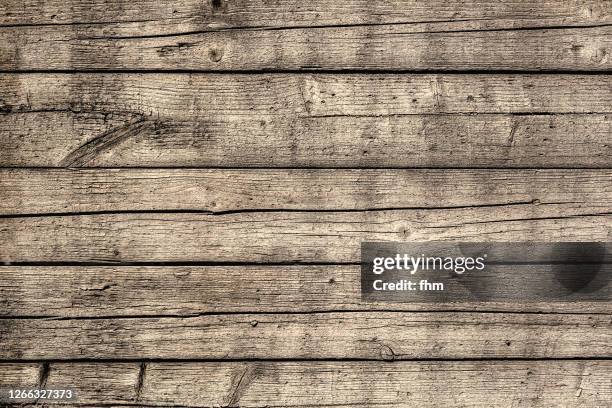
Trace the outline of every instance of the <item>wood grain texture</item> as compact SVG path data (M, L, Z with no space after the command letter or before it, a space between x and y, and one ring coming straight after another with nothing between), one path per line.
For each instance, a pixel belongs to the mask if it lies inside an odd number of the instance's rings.
M36 388L57 389L71 388L75 391L77 396L76 400L67 402L67 406L80 406L80 402L85 402L99 407L106 406L109 401L119 403L127 402L131 399L136 398L139 373L139 365L131 363L105 363L101 364L91 363L66 364L60 363L0 363L0 386L4 389L18 387L28 389ZM27 406L31 405L40 406L61 406L61 404L53 401L46 404L42 400L22 403L4 404L2 406Z
M304 313L338 311L482 311L538 312L553 313L612 313L610 302L579 301L569 296L566 301L544 302L514 302L490 300L485 303L474 302L462 303L420 303L416 301L404 303L362 301L360 289L360 266L354 265L318 266L312 265L284 266L99 266L94 267L74 266L19 267L9 266L0 267L0 317L44 317L48 318L89 317L185 317L208 313ZM524 282L517 282L514 278L517 269L554 280L554 269L545 265L499 266L499 284L510 288L523 286ZM529 288L532 292L538 290L537 283L532 282Z
M508 241L522 240L567 241L604 241L610 238L610 213L593 214L580 206L564 205L550 205L543 208L521 206L493 212L488 209L413 211L401 211L302 213L287 212L273 213L245 213L226 215L186 214L129 214L3 219L0 223L0 236L3 243L2 262L12 262L357 262L359 258L359 246L362 241L441 240L479 241L486 237L491 240Z
M35 74L21 75L7 74L0 77L0 166L114 166L305 167L598 167L611 168L612 156L610 107L612 103L611 76L539 75L304 75L104 74Z
M344 313L286 314L249 314L211 315L177 318L86 319L72 320L34 319L1 319L0 326L3 334L0 360L79 359L356 359L379 360L503 358L571 358L608 357L612 355L610 315L560 315L435 312L349 312Z
M37 387L40 383L40 374L42 370L42 364L28 363L0 363L0 386L4 392L8 386L17 386L21 385L25 387ZM1 395L0 400L3 397L6 395Z
M608 168L612 167L612 145L609 137L612 132L611 114L561 114L524 115L502 114L470 115L421 115L370 117L340 116L312 118L293 114L269 116L256 115L227 118L206 118L206 111L202 111L199 118L175 118L171 114L156 126L150 124L140 125L130 134L114 143L98 146L82 157L71 154L91 141L104 136L119 134L135 120L133 114L84 112L35 112L0 115L0 165L22 167L40 166L55 167L66 165L73 167L208 167L362 167L372 168L395 167L486 167L519 168L523 167Z
M382 404L403 407L465 406L487 408L495 401L503 401L504 406L581 407L607 406L611 400L612 362L586 360L582 361L566 361L392 362L273 362L147 363L143 365L135 363L51 363L47 386L78 384L78 403L88 406L110 406L128 404L137 406L226 407L267 407L276 405L322 407L331 405L341 407L376 407ZM2 383L4 370L0 370L0 383Z
M107 69L148 70L206 70L219 71L324 69L335 70L575 70L606 71L612 67L612 25L609 11L600 3L596 6L587 4L566 18L566 22L542 20L535 25L533 15L524 24L519 17L494 21L486 16L475 19L433 17L435 7L444 8L439 1L432 9L429 22L384 22L322 25L265 26L266 19L236 27L229 21L223 21L223 14L236 14L223 8L224 0L215 11L201 10L203 16L185 23L181 19L154 25L144 15L125 22L44 23L16 26L10 24L0 27L0 67L4 70L103 70ZM208 22L204 20L219 15L222 21ZM172 20L173 14L167 14L163 19ZM547 4L544 8L552 8L555 4ZM477 2L469 2L473 8Z
M365 241L426 241L445 240L468 241L609 241L612 233L612 216L608 210L594 209L578 204L540 204L500 207L494 211L485 207L474 208L418 210L391 210L344 212L253 212L211 215L198 213L134 214L96 214L84 216L73 215L50 217L0 218L1 260L6 263L17 262L324 262L359 262L360 242Z
M521 205L578 204L593 211L612 211L612 170L411 170L289 170L258 169L254 170L196 169L88 169L75 170L48 169L0 169L0 189L3 199L0 203L0 215L35 215L102 212L193 211L216 213L240 211L274 210L303 211L354 211L364 210L478 207L497 207Z
M537 2L522 0L503 2L491 0L472 0L455 3L438 0L428 1L426 5L418 1L385 0L374 2L363 0L315 0L307 3L297 0L276 0L273 7L264 0L201 1L191 0L160 1L156 0L142 0L137 3L126 0L117 0L110 2L103 0L49 0L44 2L7 0L0 11L0 19L3 25L105 25L111 27L136 27L145 35L220 28L254 27L273 28L304 26L411 23L416 24L461 23L467 27L506 28L545 27L549 25L592 25L612 23L612 16L607 1L550 0Z
M602 407L612 405L611 302L566 301L557 303L365 303L360 296L360 244L364 241L612 241L612 3L607 0L492 1L299 0L114 0L5 0L0 12L0 222L0 387L76 388L77 401L49 406L118 407L397 407ZM505 265L495 285L516 290L525 274L534 277L525 291L537 291L558 275L550 265Z

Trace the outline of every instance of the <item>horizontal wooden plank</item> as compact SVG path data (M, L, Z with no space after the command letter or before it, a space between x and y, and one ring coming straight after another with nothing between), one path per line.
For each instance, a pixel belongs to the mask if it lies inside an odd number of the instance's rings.
M110 406L114 404L209 407L232 406L264 408L269 406L350 407L374 407L382 404L404 407L470 406L483 408L533 405L567 407L587 407L608 406L611 401L612 362L608 361L568 361L394 362L317 362L149 363L142 365L135 363L51 363L47 386L74 384L79 396L75 403ZM2 383L4 370L0 370L0 383Z
M297 26L286 28L251 27L233 28L220 27L168 32L164 29L144 35L139 24L115 25L42 25L0 28L0 66L4 70L96 70L117 69L140 70L205 70L220 71L325 69L332 70L567 70L608 71L612 66L612 23L581 27L545 25L541 28L518 29L476 28L469 21L421 24L406 23L308 27Z
M606 1L597 0L583 1L551 0L536 2L525 0L517 0L510 2L500 2L493 0L471 0L458 3L449 3L443 0L433 0L423 4L417 1L404 1L386 0L373 3L360 0L314 0L305 4L298 0L276 0L273 7L264 0L238 0L213 2L193 0L160 1L156 0L142 0L137 3L126 0L116 0L110 3L104 0L48 0L44 2L7 0L0 11L0 21L2 25L103 25L111 28L128 27L138 28L143 35L222 28L243 27L260 27L275 28L305 26L406 23L435 25L454 22L465 27L500 28L539 27L553 25L592 25L612 23L612 15Z
M92 363L72 363L68 364L60 363L25 363L0 363L0 387L4 393L3 397L7 395L8 389L35 389L39 388L52 389L72 389L77 395L76 399L66 403L70 406L80 406L80 402L107 406L106 402L126 402L136 397L136 386L139 374L139 365L132 363L96 364ZM46 404L41 400L34 405L39 406L63 406L55 401L50 401ZM2 398L3 406L7 406L6 398ZM13 406L23 406L13 402Z
M610 315L593 314L511 314L456 312L350 312L346 313L286 314L238 314L172 318L89 319L69 320L39 319L0 319L2 334L0 360L74 359L357 359L388 360L498 358L579 358L612 356Z
M0 260L5 263L20 262L289 262L359 262L361 241L427 241L444 240L467 241L610 241L612 218L609 209L594 209L578 204L536 204L490 208L486 207L451 209L308 212L252 212L217 215L195 213L105 214L12 218L0 218Z
M237 401L241 407L273 405L275 401L280 401L289 406L330 406L361 406L372 407L387 403L391 405L408 407L421 406L444 406L457 405L490 407L492 402L504 405L512 401L524 401L532 395L538 396L537 402L560 407L570 401L596 405L601 402L610 401L609 385L610 381L609 364L573 363L530 364L525 362L488 364L469 363L363 364L324 363L309 365L294 364L254 365L233 368L232 383L228 386L226 381L210 387L219 376L211 377L210 385L199 388L197 379L208 374L208 370L175 365L179 370L157 370L158 366L150 367L150 379L143 391L144 395L155 387L158 397L154 399L186 401L200 393L172 395L179 383L192 381L203 395L210 391L211 401ZM576 397L579 388L584 390Z
M0 363L0 388L2 391L2 395L0 395L0 401L3 401L7 387L14 386L12 387L21 386L35 388L40 384L40 375L42 371L42 364L30 363Z
M612 313L612 305L608 302L578 301L575 297L553 302L510 302L495 298L486 302L452 303L386 302L362 301L360 289L360 267L355 265L317 266L313 265L283 266L128 266L78 267L71 266L21 267L8 266L0 267L0 317L40 317L187 316L205 313L270 312L380 311L388 310L407 311L428 310L541 312ZM517 269L528 271L535 277L540 276L554 278L554 269L548 265L496 266L498 286L524 288L524 293L538 291L537 278L530 281L529 289L515 279Z
M612 126L610 114L545 114L532 116L500 114L474 115L417 115L376 117L356 116L306 117L288 113L283 116L235 116L231 118L207 118L205 111L193 118L177 118L170 114L157 127L149 123L134 128L132 115L76 112L37 112L0 115L0 165L24 167L33 166L56 167L66 165L73 167L178 167L182 166L253 167L493 167L513 168L522 167L611 168L612 146L609 142ZM99 145L86 156L74 158L74 152L89 142L105 135L120 135L134 129L118 142Z
M0 215L41 214L57 214L89 212L154 211L192 211L213 212L275 210L364 210L430 208L561 204L566 203L579 204L594 211L612 209L612 170L338 170L304 170L144 169L64 170L60 169L0 169L0 189L3 199L0 203Z
M99 74L57 75L2 75L0 82L0 166L138 166L297 167L301 166L380 167L610 167L612 156L610 107L612 103L612 76L438 75L219 75Z

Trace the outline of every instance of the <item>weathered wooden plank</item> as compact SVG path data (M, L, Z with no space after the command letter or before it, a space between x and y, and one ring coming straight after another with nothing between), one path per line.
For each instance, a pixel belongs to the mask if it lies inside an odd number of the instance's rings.
M435 74L268 74L253 75L234 74L85 74L6 74L1 77L2 113L24 113L42 111L85 112L132 114L138 119L161 120L167 115L183 119L198 117L229 118L258 115L261 119L289 114L304 116L383 116L450 113L610 113L612 75L525 75L515 74L493 75Z
M580 204L593 210L612 210L612 170L338 170L310 170L138 169L64 170L60 169L0 169L1 215L79 213L84 212L159 211L194 211L211 212L271 210L365 210L427 208L562 204L567 203Z
M611 167L612 157L610 107L612 103L612 76L438 75L189 75L110 75L30 75L2 75L0 82L0 166L242 166L265 167L283 166L398 167L422 166L429 167Z
M0 115L0 166L32 166L55 167L65 165L89 167L154 167L158 166L273 167L498 167L508 168L525 167L609 168L612 164L612 145L609 140L612 129L612 122L610 114L527 115L422 115L371 117L339 116L312 118L288 113L284 116L245 116L229 118L207 118L204 110L194 118L165 117L162 126L141 126L132 134L116 143L100 147L95 153L77 161L69 160L70 154L97 137L126 129L134 119L131 114L67 112L37 112Z
M341 26L270 28L265 27L217 28L192 31L157 32L143 35L138 23L119 27L104 25L58 25L10 27L0 28L0 69L5 70L92 70L121 69L152 70L208 70L217 71L326 69L331 70L572 70L607 71L612 67L612 26L609 22L597 26L573 27L546 26L536 29L506 29L470 27L470 22L438 24L380 24Z
M200 367L175 365L176 370L152 364L148 372L150 376L142 395L157 395L153 400L198 401L200 394L209 394L211 405L220 400L239 403L241 407L274 405L275 400L290 406L351 406L372 407L386 404L405 407L424 406L456 406L489 407L496 404L501 406L514 403L520 405L529 401L555 406L566 406L576 401L578 406L605 404L611 400L609 363L571 362L532 364L526 362L504 363L490 363L456 362L452 363L353 364L341 363L318 363L306 365L297 363L252 365L233 367L231 385L224 381L212 386L213 381L227 377L212 376L209 384L203 386L199 376L208 376L209 370ZM181 381L190 382L197 390L178 394L174 392Z
M374 407L383 404L404 407L468 406L473 407L526 406L585 407L608 406L612 400L612 362L585 360L581 361L520 361L394 362L301 362L149 363L142 365L135 363L51 363L47 384L51 386L74 384L80 393L77 403L109 406L126 403L140 405L217 407L222 406L257 407L276 406L303 406ZM0 369L0 382L4 375Z
M423 359L610 357L612 353L610 316L595 314L508 314L461 312L366 312L295 314L246 314L208 315L196 317L56 320L52 319L0 319L3 334L0 359L10 360L71 359L358 359L388 360Z
M464 303L409 303L362 301L360 289L360 266L353 265L317 266L313 265L285 266L245 266L128 266L80 267L61 266L42 267L8 266L0 267L0 317L42 317L185 316L209 313L300 312L402 310L413 311L428 310L541 312L612 313L612 305L608 302L587 302L574 299L552 302L511 302L493 299L485 303L474 302ZM510 287L524 287L525 282L513 280L517 267L522 271L530 270L533 276L547 276L554 282L555 277L553 267L545 265L516 266L497 266L498 284ZM535 279L525 291L538 291L538 285Z
M0 389L5 392L7 387L11 387L22 386L32 388L36 388L39 386L42 369L41 365L33 363L2 363L0 366ZM3 395L0 396L0 402L2 399ZM0 337L1 342L2 337Z
M76 394L76 399L65 403L68 406L78 405L82 402L106 406L106 402L127 402L136 398L136 392L139 375L139 365L132 363L72 363L68 364L62 363L0 363L0 386L6 394L8 388L35 389L39 388L52 389L72 389ZM62 406L62 404L51 401L46 405L41 399L35 406Z
M468 241L610 241L612 220L609 209L594 210L581 204L520 205L491 208L485 207L450 209L309 212L248 212L217 214L184 213L144 214L105 214L12 218L0 219L1 262L190 262L359 262L361 241L426 241L445 240Z
M311 1L306 4L298 0L277 0L273 5L263 0L202 1L190 0L161 1L157 0L142 0L137 3L126 0L116 0L110 3L104 0L69 0L28 1L6 0L0 12L1 25L81 25L94 24L112 27L137 27L143 35L147 35L221 28L244 27L265 27L269 28L334 25L418 23L431 25L456 22L464 27L503 28L540 27L554 25L594 25L612 22L612 16L607 1L596 0L584 1L551 0L536 2L524 0L501 2L490 0L472 0L459 3L450 3L443 0L434 0L429 2L385 0L372 3L362 0Z

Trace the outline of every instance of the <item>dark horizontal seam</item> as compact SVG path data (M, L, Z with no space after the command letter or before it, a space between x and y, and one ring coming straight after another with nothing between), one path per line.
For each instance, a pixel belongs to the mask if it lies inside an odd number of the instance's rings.
M310 261L294 260L274 262L260 262L228 261L147 261L144 262L138 261L133 262L108 259L109 260L100 260L92 259L88 261L73 261L69 260L63 261L4 261L4 264L0 263L0 268L8 266L12 266L23 267L27 266L34 267L60 267L58 266L68 267L72 266L79 267L91 266L92 267L106 267L110 266L131 267L170 267L174 266L191 267L230 267L263 266L268 267L279 266L332 266L355 265L361 265L361 262L330 262Z
M609 112L578 111L566 112L537 111L531 112L526 111L504 112L464 112L452 111L450 112L440 111L434 113L430 112L398 113L376 113L354 114L320 114L304 115L300 118L340 118L344 117L349 118L391 117L414 116L482 116L487 115L510 116L551 116L574 115L607 115L611 113Z
M349 209L337 208L322 209L320 208L273 208L225 210L221 211L190 209L170 209L148 210L108 210L76 212L23 213L21 214L4 214L0 215L0 219L21 218L56 217L62 217L102 215L143 214L200 214L218 216L240 214L263 213L346 213L373 212L398 211L433 210L446 210L461 209L502 207L520 205L529 205L536 204L540 205L555 204L574 204L582 202L542 202L535 200L487 204L478 204L451 206L416 206L394 207L366 208Z
M475 75L488 76L511 75L525 75L534 76L555 75L570 76L574 75L595 76L607 76L612 74L612 70L606 66L599 69L578 69L570 68L566 69L560 68L524 69L490 68L486 69L478 68L365 68L344 67L332 68L305 67L301 68L265 67L254 69L207 69L169 68L165 69L155 68L69 68L48 69L26 68L4 69L0 68L0 73L5 74L25 75L32 74L49 74L53 75L62 74L146 74L150 75L161 74L171 74L234 75L272 75L276 74L309 75L317 74L322 75L405 75Z
M77 40L124 40L155 39L173 37L177 37L224 32L249 31L277 31L333 29L369 27L375 27L427 24L478 21L480 20L450 20L448 21L429 21L416 23L414 22L406 23L402 22L384 23L340 24L307 26L303 25L275 27L265 26L250 26L219 28L203 30L196 30L174 33L130 36L110 36L78 37ZM517 27L501 28L479 29L443 30L436 30L420 31L401 33L385 33L385 35L405 35L438 34L469 33L474 32L495 32L504 31L508 32L517 31L534 31L595 28L612 26L612 24L604 23L603 24L581 25L557 25L533 27Z
M272 166L268 165L252 166L237 166L233 165L223 166L184 166L180 165L172 166L93 166L73 167L51 166L0 166L0 170L26 170L43 172L48 171L59 171L90 172L100 170L215 170L369 170L373 171L394 170L439 170L468 171L490 170L503 171L521 170L564 171L607 171L612 170L612 166L608 167L577 167L572 163L573 167L543 166L526 166L522 167L518 166L482 166L478 167L468 166L464 167L452 166L357 166L353 165L339 166Z
M125 261L109 259L104 260L100 259L92 259L88 261L5 261L0 264L0 269L8 267L119 267L123 268L152 267L245 267L295 267L304 266L319 267L326 266L330 267L339 266L361 266L362 262L350 261L343 262L341 261L332 262L320 261L306 261L300 260L269 262L263 261L259 262L255 261L188 261ZM538 261L515 262L511 261L507 262L494 262L489 262L490 265L503 266L558 265L606 265L611 264L608 262L566 262Z
M123 363L127 364L134 363L189 363L193 364L202 363L230 363L234 362L253 363L257 362L264 363L284 363L301 362L305 363L336 362L377 362L393 364L416 362L450 362L477 362L482 361L489 362L522 361L528 362L535 361L612 361L612 356L570 356L548 357L471 357L449 358L429 358L421 357L397 359L393 362L377 358L259 358L146 358L87 358L43 359L39 358L25 359L0 359L0 365L4 363L38 363L47 362L51 364L106 363Z
M83 320L109 320L152 319L190 319L202 317L231 316L242 316L246 317L251 315L262 316L284 316L346 314L356 314L375 315L383 313L388 314L420 314L443 315L449 313L469 315L475 315L479 314L490 315L577 315L612 316L612 310L608 312L576 311L541 311L537 310L519 311L507 310L476 310L472 308L449 308L425 310L411 310L407 308L401 309L361 309L352 309L300 310L262 311L253 310L239 311L216 311L179 314L149 314L115 315L69 316L45 315L24 315L6 316L0 315L0 320L43 320L60 321ZM504 321L498 323L507 324L512 324ZM537 321L532 324L539 324ZM592 322L585 322L586 325ZM568 323L572 325L576 323Z

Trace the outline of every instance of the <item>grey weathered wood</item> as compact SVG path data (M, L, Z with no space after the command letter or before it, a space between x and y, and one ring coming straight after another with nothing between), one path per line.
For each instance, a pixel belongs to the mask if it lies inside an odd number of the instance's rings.
M612 362L585 360L581 361L566 361L396 362L391 364L387 362L272 362L148 363L144 365L136 363L51 363L47 385L52 386L71 384L78 385L79 403L97 406L109 406L125 404L168 406L196 406L203 407L236 406L244 407L293 406L323 407L332 405L340 407L374 407L385 404L401 407L415 407L466 406L484 408L504 406L589 407L608 406L612 400ZM3 380L4 371L0 369L0 384Z
M0 169L0 191L4 199L0 201L0 215L80 213L85 212L163 211L188 210L210 212L273 210L360 210L430 208L564 204L579 204L592 210L612 210L612 170L387 170L334 170L330 169L294 170L258 169L254 170L196 169L89 169L73 170L51 169Z
M137 3L127 0L117 0L110 2L103 0L48 0L43 3L35 1L6 0L0 12L1 25L79 25L96 24L111 27L138 28L143 35L221 28L257 26L271 28L305 26L406 23L437 24L454 23L465 27L496 28L544 27L552 25L594 25L612 22L612 16L607 1L596 0L584 1L551 0L536 2L525 0L502 2L491 0L473 0L456 3L438 0L428 2L387 0L374 2L359 0L315 0L307 3L297 0L278 0L272 5L264 0L223 0L219 2L191 0L160 1L156 0L142 0Z
M482 207L453 209L391 210L344 212L255 212L220 214L105 214L12 218L0 219L0 261L5 262L60 262L73 261L96 262L179 262L192 261L213 262L217 261L242 262L359 262L360 244L364 241L427 241L443 240L468 241L609 241L612 233L612 216L607 208L594 208L570 204L520 205L495 208Z
M28 267L0 266L0 317L39 317L186 316L204 313L273 312L378 311L390 310L407 311L433 310L542 312L561 313L612 313L610 302L587 302L570 299L553 302L511 302L492 299L485 303L474 302L464 303L422 303L414 302L402 303L362 301L360 291L360 267L356 265L324 266L176 266L144 267L128 266L82 267L66 266ZM551 276L551 267L544 265L497 267L500 283L506 281L509 288L522 288L526 283L513 281L516 269L531 270L534 276ZM539 288L532 281L526 290L535 291Z
M609 357L612 353L610 315L510 314L458 312L350 312L346 313L285 314L238 314L172 318L87 319L71 320L35 319L0 319L3 336L0 359L38 360L43 359L347 359L399 360L408 359L533 358Z
M502 114L472 115L419 115L372 117L338 116L316 118L287 113L282 116L248 115L230 118L210 118L205 109L194 118L175 118L170 113L157 128L150 124L138 127L134 133L116 143L101 146L85 159L71 160L71 154L92 139L128 128L135 116L121 113L45 112L19 113L0 116L0 166L60 166L64 165L90 167L220 166L265 167L401 167L565 167L570 168L591 167L612 168L612 145L609 141L612 130L612 122L610 114L546 114L531 116Z
M610 303L365 304L360 298L358 266L15 266L0 266L0 359L15 361L61 359L135 359L125 363L0 363L0 386L76 387L81 406L352 406L609 406L612 402ZM445 75L269 74L265 75L93 74L7 74L0 76L0 167L519 167L612 168L611 75ZM608 170L439 171L297 170L4 170L0 170L0 262L15 262L357 262L363 240L611 240L611 175ZM612 9L608 1L512 1L470 0L466 2L368 1L207 1L7 0L0 11L0 70L311 70L444 70L609 71L612 66ZM311 359L353 359L592 358L598 361L316 362ZM304 359L297 361L140 363L139 359ZM548 266L519 266L538 275L552 273ZM545 311L553 314L481 313L476 311ZM512 282L514 266L501 276Z
M519 74L487 75L441 74L269 74L252 75L236 74L90 74L4 74L0 80L3 113L26 114L39 111L82 112L133 115L133 122L145 120L160 127L167 116L182 120L198 118L237 120L243 117L258 116L260 120L287 115L310 117L341 116L385 116L450 113L512 113L516 114L565 113L610 113L612 75L525 75Z
M42 25L0 28L0 69L5 70L89 70L122 69L153 70L202 70L225 71L286 69L373 70L580 70L606 71L612 67L612 27L609 22L580 27L541 24L541 28L527 29L474 27L474 22L452 22L415 24L405 23L309 27L205 27L190 31L187 27L167 30L163 28L143 35L140 24Z
M316 363L307 365L296 363L251 364L231 367L232 382L227 384L227 374L200 367L174 365L175 371L169 366L152 365L148 371L149 378L142 390L143 395L154 395L152 401L199 401L201 393L209 396L208 404L223 403L238 404L242 407L274 405L277 400L287 406L349 406L372 407L387 403L394 406L409 407L469 406L478 407L521 405L536 403L546 406L594 406L608 404L612 397L610 390L610 362L555 362L536 364L525 362L504 363L462 362L431 362L390 364L340 363ZM183 383L193 383L195 390L187 389L173 393ZM211 375L210 380L203 384L199 379Z
M25 363L0 363L0 386L6 394L8 389L17 387L28 389L63 389L70 388L76 392L77 398L67 403L67 406L80 406L80 402L106 406L106 402L126 402L136 397L137 383L139 375L139 365L132 363L115 363L111 364L81 363L76 364L72 363ZM61 406L61 404L52 401L46 404L41 400L35 406Z
M8 387L13 386L13 387L21 385L25 387L27 386L36 388L40 383L40 374L42 369L41 365L33 363L2 363L0 366L0 388L3 391L3 395L0 395L0 401L3 401L4 393Z
M7 75L0 78L0 166L216 166L293 167L297 166L430 167L612 167L612 157L610 108L612 104L611 76L528 75L249 75L137 75L133 74Z

